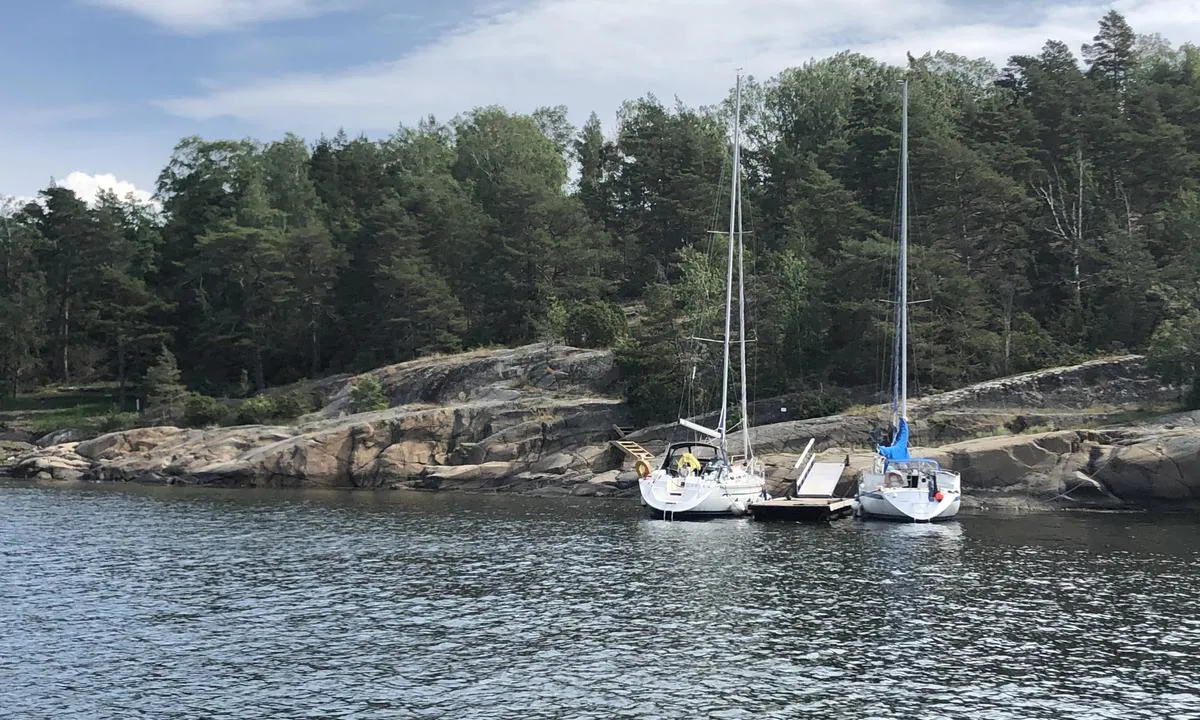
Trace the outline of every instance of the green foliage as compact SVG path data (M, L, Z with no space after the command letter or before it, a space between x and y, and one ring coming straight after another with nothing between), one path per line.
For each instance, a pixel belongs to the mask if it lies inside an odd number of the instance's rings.
M260 424L275 420L293 420L313 409L313 396L301 390L292 390L274 396L263 394L254 395L235 404L198 393L189 393L184 412L184 419L187 424L194 427L221 426L233 424Z
M720 206L722 177L729 178L725 124L716 112L692 110L680 104L673 108L664 107L656 97L650 96L623 104L619 114L610 195L615 200L608 212L608 225L620 235L636 237L639 242L625 255L627 273L634 279L645 280L644 272L669 274L672 255L683 245L701 240L712 227L713 209Z
M789 417L800 419L823 417L846 411L851 407L851 393L845 389L834 387L814 387L787 396L788 412ZM860 414L871 414L866 408L859 406Z
M278 411L275 403L269 395L260 394L247 398L237 405L235 416L238 424L263 424L276 417Z
M1150 338L1146 354L1149 366L1169 381L1188 384L1190 389L1185 398L1187 409L1200 409L1200 308L1193 297L1182 296L1168 286L1157 285L1154 290L1164 300L1165 316L1156 326Z
M132 427L137 419L136 413L119 413L117 388L114 383L106 382L82 386L57 387L51 386L21 392L14 398L7 398L0 402L0 424L7 427L27 429L38 434L69 428L74 428L89 432L101 432L110 424Z
M547 301L547 305L539 334L541 340L549 342L562 342L565 337L569 314L568 308L557 296L550 296Z
M181 381L181 373L174 355L163 345L156 361L147 371L143 382L148 411L163 419L175 418L180 412L188 391Z
M1168 378L1177 381L1189 380L1194 377L1200 363L1200 313L1193 309L1189 309L1177 317L1165 319L1158 324L1151 338L1147 353L1152 366Z
M670 290L666 285L655 285L647 290L647 306L641 321L629 336L622 340L614 349L615 362L626 382L626 396L637 421L643 423L673 419L673 414L680 405L684 377L680 371L684 357L680 349L678 334L673 323L674 316Z
M39 366L39 355L47 340L44 333L45 319L42 313L47 301L45 275L36 262L36 255L39 238L36 231L19 217L14 202L5 200L0 206L0 308L0 396L14 401L23 385L32 379Z
M95 426L97 431L101 433L117 432L134 428L138 426L140 422L139 414L132 412L122 412L114 410L101 417Z
M474 108L445 123L430 118L378 140L339 133L309 143L293 134L268 141L183 138L157 180L163 211L106 193L90 206L65 187L47 187L34 205L0 202L0 392L11 399L28 387L94 375L115 380L117 408L128 411L127 379L146 377L150 419L185 415L183 385L203 394L247 397L290 382L475 347L517 345L541 339L615 349L635 410L646 420L714 409L720 345L691 340L721 336L730 191L730 100L702 109L649 96L623 103L611 127L594 114L577 130L561 105L518 114L498 107ZM745 83L742 195L753 395L887 384L895 266L900 106L898 80L910 80L912 384L917 393L1115 351L1146 351L1167 376L1187 383L1197 374L1200 255L1200 49L1138 34L1118 12L1106 12L1082 48L1051 39L1036 54L1012 56L1004 67L944 52L929 53L898 67L847 51ZM303 415L313 404L298 397L277 397L274 417ZM645 307L627 329L622 307ZM193 406L197 417L218 422L211 406ZM259 420L267 412L253 401L245 412Z
M356 324L370 324L373 331L363 330L364 339L359 346L357 365L374 366L411 359L419 355L458 350L466 327L465 309L451 291L448 282L436 272L433 263L421 245L416 219L396 203L387 202L367 217L361 235L364 244L362 262L370 281L368 287L360 290L361 297Z
M610 302L593 301L572 304L564 319L563 328L563 336L566 343L577 347L592 348L609 347L624 334L626 324L624 314L620 307Z
M276 413L280 418L293 419L312 411L314 407L312 394L297 390L293 390L276 396L275 401Z
M351 409L353 413L367 412L385 409L389 407L389 400L384 394L379 380L372 375L367 375L358 379L352 386L350 391Z
M216 398L197 393L190 393L184 407L184 420L189 426L196 427L217 426L230 424L234 416L234 411L226 404Z

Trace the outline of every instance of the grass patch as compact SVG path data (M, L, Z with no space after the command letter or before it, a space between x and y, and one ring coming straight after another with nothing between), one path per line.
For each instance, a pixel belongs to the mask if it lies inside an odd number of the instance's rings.
M433 361L439 361L452 358L475 359L485 357L500 351L514 349L505 345L494 343L460 351L446 352L435 352L408 360L391 363L383 367L411 363Z
M837 414L860 417L881 417L888 412L887 406L878 404L871 405L855 404L840 411Z
M83 430L97 430L126 423L136 415L129 413L122 413L118 405L118 391L116 383L97 383L83 386L50 386L18 394L15 399L10 398L0 401L0 423L8 427L42 434L56 430L68 428L77 428ZM133 399L127 398L127 403L131 404Z
M22 412L39 412L69 409L77 407L116 404L117 400L117 387L115 383L98 383L84 386L49 386L18 394L15 399L9 398L0 401L0 415L6 416Z
M1111 405L1082 409L1034 409L1023 413L1003 412L993 414L987 411L943 412L934 413L927 420L932 436L937 439L953 442L988 437L1022 436L1073 430L1094 430L1106 427L1135 426L1178 411L1175 404L1151 404L1122 409Z
M124 409L120 407L117 382L103 382L84 385L48 386L20 393L14 398L0 400L0 427L26 431L39 436L56 430L77 429L91 436L153 424L172 424L198 427L253 423L289 423L323 406L327 400L326 393L317 389L321 381L304 380L287 386L269 389L265 393L242 400L212 398L192 393L177 411L178 417L165 417L150 408L145 415L137 414L133 391L128 390Z
M1179 404L1170 404L1168 405L1154 406L1122 411L1115 411L1101 415L1077 424L1073 429L1097 429L1104 427L1118 425L1134 425L1164 416L1180 412L1185 412Z

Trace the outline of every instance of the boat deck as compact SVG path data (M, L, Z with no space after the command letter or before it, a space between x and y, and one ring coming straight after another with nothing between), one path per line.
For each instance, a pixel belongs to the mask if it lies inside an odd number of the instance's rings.
M748 512L756 520L828 521L852 515L854 511L853 501L847 498L823 497L787 497L760 501L749 504Z

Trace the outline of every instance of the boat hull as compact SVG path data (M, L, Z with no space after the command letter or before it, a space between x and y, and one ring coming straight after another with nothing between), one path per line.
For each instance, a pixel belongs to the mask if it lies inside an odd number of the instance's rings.
M960 497L958 493L945 493L942 501L930 500L926 491L916 489L905 488L901 489L885 489L859 494L859 514L865 518L886 519L913 522L929 522L949 519L956 516L960 507Z
M958 514L961 504L961 483L959 474L938 468L935 472L919 472L919 477L908 487L890 486L896 478L892 473L873 472L863 473L857 496L860 517L915 522L928 522L951 519Z
M679 519L745 515L750 502L764 498L765 477L759 475L736 471L722 475L716 473L683 478L659 470L638 481L643 504L652 516Z

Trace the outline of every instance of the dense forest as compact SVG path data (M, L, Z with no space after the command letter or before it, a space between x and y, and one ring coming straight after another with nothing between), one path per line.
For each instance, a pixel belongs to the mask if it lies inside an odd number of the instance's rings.
M239 397L307 377L365 369L433 353L544 340L615 349L642 418L672 419L693 365L710 381L719 369L719 346L693 340L723 334L725 248L729 201L732 93L725 103L697 108L646 97L624 103L610 132L593 115L582 128L571 127L564 106L518 115L497 107L476 108L444 124L431 119L378 140L338 133L311 143L292 135L271 142L184 138L159 176L154 206L108 195L89 206L64 187L48 187L33 204L0 208L0 370L8 394L32 385L114 379L138 393L146 376L175 361L189 390L212 396ZM895 68L850 51L744 84L743 194L752 396L878 386L889 336L897 216L901 79L910 81L910 282L912 369L919 392L1114 352L1145 351L1171 376L1191 380L1200 351L1200 48L1135 34L1121 15L1111 11L1078 56L1062 42L1048 41L1037 56L1013 56L1003 68L946 53L927 54Z

